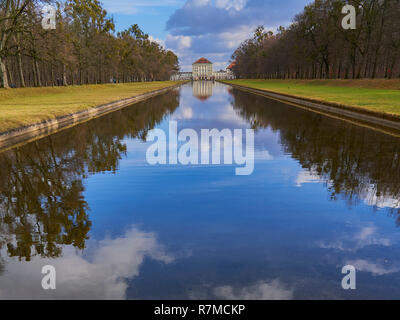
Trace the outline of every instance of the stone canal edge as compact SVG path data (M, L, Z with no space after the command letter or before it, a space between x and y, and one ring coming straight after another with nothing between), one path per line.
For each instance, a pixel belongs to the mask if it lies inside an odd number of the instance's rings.
M19 128L14 129L0 133L0 152L19 146L44 137L62 130L64 130L77 125L124 108L164 93L178 87L182 86L183 82L172 86L142 94L129 98L94 107L74 113L58 117L54 119L41 122Z
M323 114L327 116L338 118L359 125L365 126L375 130L383 131L385 133L400 136L400 117L393 115L372 111L360 108L325 102L278 93L261 89L257 89L221 81L223 83L237 89L259 95L285 103Z

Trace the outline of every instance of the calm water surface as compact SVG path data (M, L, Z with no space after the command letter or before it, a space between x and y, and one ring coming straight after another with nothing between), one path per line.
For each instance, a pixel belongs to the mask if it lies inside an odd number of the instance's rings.
M209 299L313 299L400 298L400 139L392 136L260 97L208 82L188 84L174 91L18 148L0 154L0 299L10 298ZM153 128L168 129L169 120L177 120L179 129L255 128L255 172L250 176L235 176L235 166L149 166L146 161L146 134ZM348 263L357 267L357 290L349 292L341 288L341 268ZM51 264L57 269L57 290L45 292L41 286L41 267Z

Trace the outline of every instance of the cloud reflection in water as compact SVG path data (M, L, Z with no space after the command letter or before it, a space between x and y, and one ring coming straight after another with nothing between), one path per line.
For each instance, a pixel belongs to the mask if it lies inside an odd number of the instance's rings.
M159 244L154 233L141 231L133 226L127 231L123 237L112 239L107 238L98 242L92 249L89 260L70 247L65 247L63 256L55 260L35 258L30 262L20 262L12 260L6 264L4 273L0 278L0 299L121 299L125 299L128 282L139 275L141 265L147 257L165 264L173 262L174 258L166 252L164 248ZM57 289L52 291L46 291L42 289L41 284L42 277L41 268L48 264L56 267L57 277Z
M261 281L256 284L247 287L239 288L235 288L231 286L224 286L215 288L214 291L215 296L220 299L231 300L291 300L293 297L293 290L285 288L278 280L275 280L271 282L265 282Z

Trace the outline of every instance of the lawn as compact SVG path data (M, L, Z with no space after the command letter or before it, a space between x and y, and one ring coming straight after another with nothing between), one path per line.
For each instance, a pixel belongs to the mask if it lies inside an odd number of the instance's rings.
M36 123L61 116L84 110L89 108L138 95L171 86L179 82L166 81L164 82L154 82L119 84L91 85L80 86L35 88L4 89L0 89L0 132Z
M294 96L345 105L352 107L358 107L381 113L386 113L400 116L400 80L298 80L234 80L225 82L253 88L272 91L278 93L288 94Z

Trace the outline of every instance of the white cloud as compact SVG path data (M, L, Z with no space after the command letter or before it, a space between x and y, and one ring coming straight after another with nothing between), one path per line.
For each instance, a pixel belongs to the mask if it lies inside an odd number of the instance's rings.
M400 209L400 199L394 197L389 195L382 194L378 196L377 193L376 187L374 185L370 185L368 189L361 195L360 196L363 200L364 198L364 203L365 203L370 206L374 206L381 209L386 208Z
M370 239L376 232L376 228L377 227L369 226L361 229L359 233L356 234L355 239L358 240L364 241Z
M256 150L254 156L255 160L262 161L260 160L269 161L273 161L274 159L274 158L270 153L268 150Z
M300 171L296 179L296 185L297 187L301 187L305 184L313 183L317 183L322 182L322 180L321 178L315 171L311 170L312 171L307 170L304 170Z
M0 277L0 299L125 299L126 291L128 286L127 281L138 276L142 264L146 256L164 263L170 263L174 260L157 241L155 234L141 231L132 226L123 237L112 239L106 239L99 242L94 249L90 259L84 257L74 249L70 247L65 247L63 256L57 259L42 259L36 256L31 262L8 261L4 272ZM41 286L41 268L46 265L53 265L56 269L56 280L57 290L44 291Z
M191 47L192 41L191 37L189 36L175 36L168 34L166 40L166 44L168 48L174 49L180 51Z
M247 0L216 0L216 7L218 8L222 8L228 10L233 9L237 11L238 11L242 10L245 6L247 2Z
M171 116L171 120L189 120L193 118L193 109L190 107L182 106Z
M229 61L234 50L239 46L241 42L250 37L257 26L261 24L268 30L276 31L277 27L281 25L288 25L295 14L299 13L304 7L308 0L271 1L254 0L187 0L184 6L176 10L170 17L167 23L166 29L175 36L179 35L191 36L192 40L191 47L184 51L178 53L183 71L190 71L192 62L198 58L203 56L215 63L216 68L225 67L229 65ZM213 59L212 53L223 53L223 57L217 57Z
M386 267L379 263L376 263L370 262L366 260L359 259L357 260L351 260L346 262L347 265L351 265L355 267L357 271L361 271L371 273L375 276L380 276L399 272L400 268L396 267Z
M241 42L249 37L258 24L264 24L269 29L275 30L277 26L288 24L295 13L299 12L307 0L293 0L283 3L277 1L241 0L113 0L103 0L104 5L108 12L126 15L143 14L149 15L152 11L162 7L176 8L175 12L171 15L166 27L169 32L165 39L153 39L167 48L172 50L178 55L182 71L191 71L191 64L199 58L203 56L214 62L216 70L225 69L229 64L232 53L239 46ZM155 25L162 21L155 21Z
M293 290L288 289L284 288L278 280L275 280L271 282L260 282L254 285L248 287L240 288L235 288L231 286L224 286L215 288L214 291L215 296L220 299L231 300L291 300L293 297Z
M192 63L201 57L205 57L213 62L213 68L216 72L221 69L225 70L230 62L231 55L241 42L250 37L257 25L251 25L249 26L241 26L233 28L228 32L214 33L206 33L198 35L185 36L181 35L177 36L167 35L167 39L166 43L167 47L173 50L178 56L180 60L181 69L184 71L192 71Z
M388 238L383 236L378 233L377 228L372 225L362 227L353 235L344 235L340 237L335 241L331 242L327 242L323 241L317 243L318 247L326 249L333 249L343 251L350 251L348 252L356 251L368 246L375 245L379 246L388 247L394 243Z
M216 116L216 118L222 121L231 123L232 127L234 125L238 127L245 127L248 123L240 116L237 113L233 108L231 104L227 104L224 108L221 108L221 112ZM234 143L238 143L238 141L234 141Z
M166 44L164 40L156 38L150 35L149 38L150 41L158 43L158 44L164 48L166 48Z

